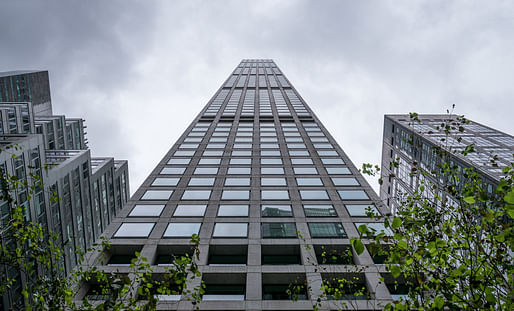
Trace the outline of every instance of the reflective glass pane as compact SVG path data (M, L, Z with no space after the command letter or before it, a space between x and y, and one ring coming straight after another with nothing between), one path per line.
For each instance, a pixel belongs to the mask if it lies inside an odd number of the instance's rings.
M184 205L182 204L177 206L173 215L177 217L192 217L196 216L203 217L206 209L207 205Z
M261 207L262 216L265 217L291 217L293 216L292 211L292 209L290 205L273 205L263 204Z
M296 238L297 236L296 227L294 223L264 223L261 225L262 233L262 238Z
M193 234L198 234L200 229L201 223L170 223L167 228L163 236L164 237L186 237L190 238Z
M313 164L313 161L311 159L305 158L292 158L291 161L293 165L304 164Z
M337 216L336 212L333 206L331 205L304 205L304 211L306 216L309 217L330 217Z
M262 200L289 200L289 195L287 190L263 190L261 191L262 195Z
M296 179L298 186L322 186L323 184L321 179L319 178L296 178Z
M299 175L306 174L318 174L316 168L312 167L294 167L293 169L295 174Z
M286 186L286 179L284 178L261 178L261 186Z
M114 237L148 237L153 228L155 224L156 223L122 223L118 230L117 231L114 235Z
M172 194L173 192L173 190L147 190L141 198L141 200L168 200Z
M380 215L379 211L377 209L374 205L370 205L366 204L362 205L355 205L349 204L345 206L350 216L355 217L368 217L368 213L372 212L372 215Z
M340 196L342 200L369 200L369 198L365 191L361 190L338 190L339 196Z
M218 212L218 216L227 217L248 217L248 212L249 206L247 205L234 205L236 204L231 205L225 204L224 206L223 204L219 206Z
M169 174L182 175L184 172L186 168L184 167L166 167L162 169L160 174Z
M229 167L227 173L228 174L243 174L247 175L251 174L251 168L243 167Z
M150 205L136 204L129 215L131 217L156 217L160 216L161 213L164 208L164 205L158 204L160 205Z
M178 183L180 179L181 178L155 178L152 184L152 186L176 186Z
M230 164L243 165L250 165L251 163L251 159L243 158L232 158L234 159L230 159Z
M199 162L200 165L216 164L220 164L221 163L221 159L217 158L202 158Z
M385 228L385 227L384 223L367 223L363 222L363 223L358 222L360 223L355 223L355 226L358 228L362 225L367 227L369 232L367 236L375 236L381 233L382 232L384 232L386 236L391 236L393 235L392 231L388 228Z
M280 156L280 151L278 150L261 150L261 156Z
M247 223L216 223L214 229L213 237L247 237L248 225Z
M224 200L249 200L250 195L250 191L248 190L225 190L222 192L222 196L221 199Z
M266 165L282 164L282 160L277 158L261 158L260 163Z
M319 156L338 156L337 152L333 150L321 150L317 151Z
M308 225L312 238L346 238L347 236L345 232L341 223L308 223Z
M302 200L327 200L330 198L325 190L300 190L300 195Z
M217 174L218 170L218 168L208 167L200 167L195 169L194 174L210 174L214 175Z
M211 186L214 184L215 180L215 178L191 178L188 184L188 186Z
M330 165L339 164L343 165L345 164L343 160L339 158L323 158L321 159L323 164Z
M189 164L191 159L189 158L171 158L168 162L168 164L181 164L185 165Z
M221 156L223 155L223 151L221 150L207 150L203 152L203 156Z
M174 153L174 156L193 156L195 152L194 150L179 150Z
M335 186L356 186L360 185L356 178L350 177L343 177L341 178L332 178L332 180Z
M249 150L235 150L233 151L232 152L232 156L251 156L251 153L253 153Z
M262 167L261 170L261 174L284 174L284 169L281 167Z
M225 182L225 186L250 186L250 178L226 178Z
M183 195L182 198L184 200L208 200L210 197L211 191L209 190L186 190Z
M327 167L324 169L326 169L328 174L351 174L350 170L348 168L344 167Z

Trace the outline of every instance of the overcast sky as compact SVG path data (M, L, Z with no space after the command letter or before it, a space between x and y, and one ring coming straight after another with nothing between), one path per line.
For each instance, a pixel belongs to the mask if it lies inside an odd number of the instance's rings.
M272 58L282 70L356 165L360 167L363 162L380 163L383 117L386 113L443 113L455 103L457 113L510 134L514 134L514 1L412 1L168 1L63 1L48 0L42 1L6 0L0 2L0 70L38 69L49 70L54 113L86 119L89 144L94 156L112 156L129 161L132 194L241 60L245 58Z

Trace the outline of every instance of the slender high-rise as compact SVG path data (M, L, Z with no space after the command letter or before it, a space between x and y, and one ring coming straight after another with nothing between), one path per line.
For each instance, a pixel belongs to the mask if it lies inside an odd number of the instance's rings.
M371 256L367 249L360 256L350 249L350 238L359 237L357 227L362 224L381 231L384 225L367 217L369 211L384 215L388 211L351 161L273 61L248 59L242 61L155 168L108 228L106 236L113 243L102 269L128 274L130 262L136 251L148 259L158 273L160 266L167 265L173 256L188 252L192 233L200 236L200 268L205 286L205 294L200 306L202 310L310 310L321 293L322 282L332 282L336 279L350 279L366 289L362 295L353 295L351 287L343 298L348 305L362 310L381 309L380 305L403 293L392 287L381 258ZM158 308L169 310L191 310L191 304L179 295L161 297ZM288 285L296 280L312 288L300 293L298 302L291 301L287 291ZM90 299L102 299L95 291L97 285L90 283L82 292ZM341 303L322 297L321 310L337 309ZM381 276L386 276L386 285L378 281ZM341 255L350 250L350 258ZM323 253L331 254L325 259Z

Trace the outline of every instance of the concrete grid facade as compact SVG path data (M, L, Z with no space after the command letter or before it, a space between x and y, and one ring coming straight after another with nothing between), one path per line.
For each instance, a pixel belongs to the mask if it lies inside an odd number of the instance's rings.
M348 157L272 60L243 60L236 68L210 101L159 163L108 228L105 235L113 244L102 269L127 273L128 265L136 250L149 260L158 275L170 256L188 253L191 234L199 234L201 255L199 264L206 290L200 310L312 310L312 305L319 295L322 281L334 276L341 278L357 277L369 294L365 297L346 300L349 309L370 310L380 308L397 294L379 281L380 276L386 276L385 267L366 250L360 256L353 252L350 261L323 265L318 261L323 249L344 250L349 248L351 238L360 236L356 227L363 223L379 230L384 226L365 216L368 206L383 215L388 211ZM161 297L158 308L164 310L191 310L191 303L178 296ZM296 280L313 288L296 302L291 301L285 292L287 285ZM321 310L337 310L340 306L340 301L323 300ZM95 300L94 284L87 284L81 295ZM359 274L346 273L358 268ZM314 267L319 262L321 269Z

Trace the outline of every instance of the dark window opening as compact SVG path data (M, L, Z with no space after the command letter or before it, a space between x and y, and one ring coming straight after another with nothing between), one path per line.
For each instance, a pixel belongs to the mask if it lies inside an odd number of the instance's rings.
M350 245L315 245L314 248L318 264L335 265L350 265L354 264L353 256L352 251Z
M262 261L262 265L301 265L300 249L299 245L261 245Z

